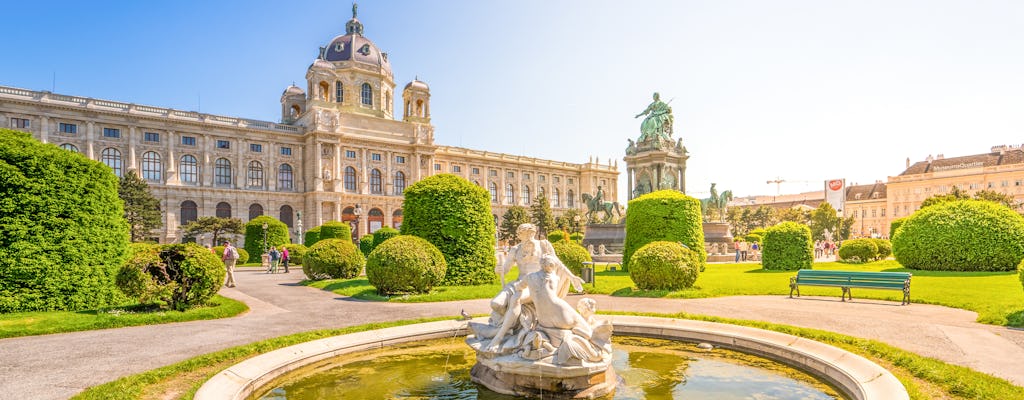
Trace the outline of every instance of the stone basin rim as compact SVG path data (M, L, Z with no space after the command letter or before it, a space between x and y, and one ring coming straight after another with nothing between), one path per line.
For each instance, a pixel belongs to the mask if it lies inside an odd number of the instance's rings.
M857 400L885 399L900 400L909 399L906 389L888 370L860 356L833 346L787 334L743 326L701 321L654 317L615 315L599 315L613 323L616 335L658 338L690 342L706 342L722 347L771 359L802 370L833 385L849 398ZM402 343L451 337L467 336L467 320L445 320L386 328L336 336L297 344L252 357L221 371L203 384L193 398L197 400L244 400L275 379L291 371L322 360L349 353L382 348Z

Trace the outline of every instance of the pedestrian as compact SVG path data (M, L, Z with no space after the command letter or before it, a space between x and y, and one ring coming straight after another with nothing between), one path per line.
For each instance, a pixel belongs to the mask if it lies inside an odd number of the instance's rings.
M222 261L224 262L226 270L226 276L225 287L235 287L234 272L236 261L240 256L234 246L232 246L230 242L226 241L224 243L225 248L222 257Z
M747 242L742 240L741 239L740 243L741 261L747 261L748 246Z
M753 242L751 246L751 248L753 255L753 259L757 261L760 261L760 247L758 242Z
M289 266L290 256L287 247L282 246L282 261L285 273L289 273Z
M267 273L276 273L277 271L278 264L281 258L281 254L276 248L276 246L272 246L269 252L270 264L269 268Z
M740 250L739 239L735 240L733 245L735 256L735 260L734 262L738 263L740 260Z

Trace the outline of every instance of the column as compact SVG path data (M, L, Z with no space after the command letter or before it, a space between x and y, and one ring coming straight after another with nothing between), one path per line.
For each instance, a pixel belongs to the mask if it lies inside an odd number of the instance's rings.
M498 184L498 205L505 205L505 196L506 184L505 180L507 176L507 171L503 168L499 169Z
M247 182L247 166L244 162L243 153L244 141L240 139L236 142L235 155L235 161L233 161L234 168L240 173L236 174L233 174L234 182L234 189L244 189Z
M316 222L314 226L319 226L324 223L323 218L323 205L322 201L318 198L315 199L316 205L316 214L313 220Z
M210 146L211 142L209 136L205 134L196 139L200 142L197 145L201 152L199 161L200 163L199 185L202 186L211 187L215 185L214 171L211 165L210 152Z
M132 170L138 171L139 170L137 162L136 153L136 143L137 141L135 135L136 130L135 126L130 126L128 134L129 136L129 162L125 169L125 172Z
M681 165L680 172L680 181L681 183L680 188L684 195L686 193L685 178L685 170L686 168L685 163Z
M421 155L414 152L412 161L413 161L412 175L410 184L417 182L421 179L421 172L422 168L421 159Z
M322 161L322 150L323 146L321 142L316 142L315 144L314 153L315 151L314 160L315 162L313 167L314 177L314 190L320 192L318 191L323 191ZM317 220L321 219L323 214L318 214ZM319 213L319 207L318 210Z
M384 157L386 157L385 166L385 170L382 174L383 186L384 195L392 195L394 190L393 189L393 176L392 165L393 153L390 151L384 151ZM387 219L387 216L384 217Z
M167 149L166 166L167 164L165 182L168 184L180 184L176 171L177 161L174 154L175 132L173 131L167 131L166 137Z
M85 154L87 158L95 160L97 159L94 149L95 137L95 121L88 121L86 125L86 152Z
M357 186L360 194L369 194L368 179L368 170L370 169L370 165L366 158L367 158L368 152L366 149L360 149L358 153L358 157L360 168L360 181Z
M657 164L656 167L656 181L655 188L660 191L662 184L662 164Z
M50 128L50 118L46 116L41 116L40 119L41 123L40 132L40 141L44 143L48 143L48 136Z
M339 221L343 218L341 218L342 214L342 204L339 198L339 201L335 202L335 212L334 214L335 220Z
M334 172L332 174L335 180L334 189L335 192L343 192L343 178L344 180L343 170L341 164L341 160L342 150L340 144L334 144L334 164L333 168Z
M627 168L627 189L628 191L627 196L627 200L632 200L634 191L633 187L634 183L633 182L633 175L634 173L633 168Z

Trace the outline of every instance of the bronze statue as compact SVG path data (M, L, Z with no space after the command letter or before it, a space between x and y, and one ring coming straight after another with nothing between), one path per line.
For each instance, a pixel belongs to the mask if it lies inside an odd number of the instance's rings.
M618 202L609 202L603 201L603 191L601 186L598 186L596 194L592 197L586 193L581 194L582 199L586 204L588 208L588 212L585 214L589 221L596 218L596 213L600 212L604 212L604 218L602 219L602 223L613 223L613 212L620 217L622 214Z
M726 214L727 203L733 199L731 190L724 191L719 195L715 183L711 183L710 197L705 199L700 199L702 211L705 222L724 222Z
M673 121L672 109L664 102L660 101L660 94L656 92L653 95L653 100L644 111L634 117L637 118L646 115L645 119L641 122L641 135L637 142L643 142L649 140L662 139L671 141L671 137Z

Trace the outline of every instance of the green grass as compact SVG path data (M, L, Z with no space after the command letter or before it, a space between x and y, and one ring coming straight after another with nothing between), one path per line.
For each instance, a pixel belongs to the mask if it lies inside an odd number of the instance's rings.
M216 294L206 305L182 312L160 310L150 306L137 305L72 312L59 311L47 312L29 312L0 314L0 338L4 338L101 329L197 320L215 319L235 316L249 310L245 304Z

